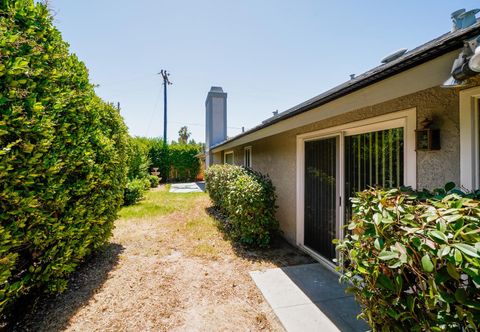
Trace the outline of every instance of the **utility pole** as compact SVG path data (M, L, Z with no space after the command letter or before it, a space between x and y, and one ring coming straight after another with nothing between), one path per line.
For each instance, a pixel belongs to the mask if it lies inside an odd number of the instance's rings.
M164 90L164 136L163 138L165 146L167 143L167 85L172 85L172 84L169 80L170 73L169 73L165 70L162 69L158 74L162 76L163 80Z

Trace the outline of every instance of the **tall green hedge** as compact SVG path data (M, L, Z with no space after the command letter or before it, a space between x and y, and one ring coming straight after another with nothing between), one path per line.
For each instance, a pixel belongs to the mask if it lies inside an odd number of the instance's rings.
M206 187L209 194L214 204L219 210L223 214L227 217L228 224L226 228L234 239L248 246L256 246L265 247L269 245L273 234L277 232L279 227L278 222L275 217L276 207L276 198L275 189L269 177L258 172L237 166L225 165L215 165L208 168L205 173Z
M96 96L84 64L71 54L59 31L53 26L51 17L46 7L31 0L2 0L0 4L0 241L0 312L18 297L34 289L46 289L53 292L64 290L66 278L87 255L104 244L110 236L117 211L121 205L126 178L127 130L119 113L110 105L103 102Z
M140 164L139 160L144 160L148 159L150 171L154 168L158 168L162 181L194 181L200 170L200 162L197 156L201 148L199 144L175 144L165 145L162 139L156 138L135 137L131 140L137 148L133 151L132 159L136 166ZM139 172L133 172L133 174L139 174Z
M148 178L150 173L149 170L151 163L149 156L149 141L138 137L129 139L128 158L128 176L129 180L140 179Z
M165 182L168 180L170 168L169 153L168 145L165 145L162 139L155 138L148 139L149 144L149 148L148 155L151 162L150 169L157 168L159 172L163 182Z
M175 181L195 181L198 174L200 170L200 160L196 156L199 152L199 146L195 144L176 144L169 146L169 156L170 170L169 179Z
M374 331L478 331L480 327L480 201L473 199L475 195L464 195L452 189L454 185L449 183L444 190L438 190L434 193L376 189L372 188L360 193L352 199L354 211L353 218L349 224L347 236L337 247L345 259L343 279L353 284L350 289L362 306L362 317L369 322Z

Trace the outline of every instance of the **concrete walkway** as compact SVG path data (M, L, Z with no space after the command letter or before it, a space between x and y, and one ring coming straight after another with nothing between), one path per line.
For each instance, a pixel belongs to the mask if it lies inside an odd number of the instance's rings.
M186 193L199 192L203 192L205 189L205 183L203 182L193 182L189 183L179 183L171 184L170 188L170 192L175 193Z
M355 319L361 309L352 296L345 293L345 286L338 283L338 275L319 263L271 269L264 271L254 271L250 274L256 284L284 327L288 332L299 331L303 332L314 331L366 331L370 328L362 321Z

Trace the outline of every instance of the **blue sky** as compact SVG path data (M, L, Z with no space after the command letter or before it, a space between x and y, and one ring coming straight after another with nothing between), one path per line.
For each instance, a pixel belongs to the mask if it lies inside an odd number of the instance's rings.
M334 86L347 80L352 73L359 74L377 65L384 56L401 48L413 48L451 30L450 12L460 8L472 9L480 5L478 1L429 0L415 1L342 1L298 0L188 1L140 0L134 1L92 0L73 1L51 0L50 4L55 14L55 23L74 52L87 64L93 82L101 86L96 90L104 100L121 103L123 116L132 135L157 137L163 135L163 101L160 76L156 75L162 68L170 71L173 85L169 87L169 115L168 134L169 140L178 138L177 132L182 125L188 126L195 140L204 142L204 105L206 94L212 85L222 86L228 94L228 136L239 134L241 127L250 128L267 118L277 109L283 111Z

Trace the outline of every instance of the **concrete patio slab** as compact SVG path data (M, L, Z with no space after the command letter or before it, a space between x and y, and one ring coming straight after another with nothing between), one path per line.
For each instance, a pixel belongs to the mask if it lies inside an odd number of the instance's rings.
M186 193L199 192L203 192L205 188L205 186L203 182L199 182L195 183L196 182L192 182L190 183L179 183L171 184L170 188L170 192L173 193Z
M365 331L369 330L368 325L356 319L360 309L353 297L344 293L345 286L339 283L337 274L317 263L251 272L250 275L277 316L287 331Z

